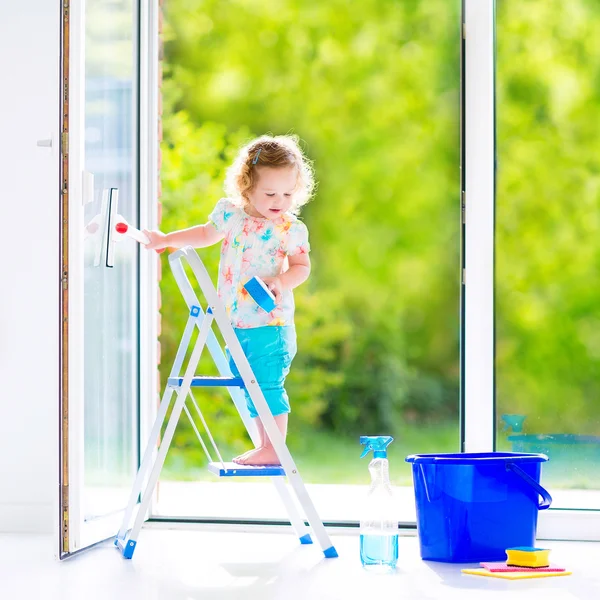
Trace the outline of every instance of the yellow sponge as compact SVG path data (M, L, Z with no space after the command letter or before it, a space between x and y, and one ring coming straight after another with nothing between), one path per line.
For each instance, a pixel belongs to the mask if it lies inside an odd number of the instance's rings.
M550 550L530 547L515 547L506 550L507 560L507 566L537 568L544 567L548 567L550 563L549 558Z

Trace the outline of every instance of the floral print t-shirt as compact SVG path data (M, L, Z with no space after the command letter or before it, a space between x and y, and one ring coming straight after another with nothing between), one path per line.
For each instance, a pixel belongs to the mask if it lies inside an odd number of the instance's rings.
M294 298L291 290L283 291L281 303L268 313L261 309L242 286L255 275L262 278L278 276L287 269L287 257L299 254L307 254L310 250L307 227L293 214L285 213L273 220L253 217L247 214L242 208L228 199L221 199L209 216L209 220L217 230L225 235L222 242L218 281L218 293L224 303L229 317L234 327L239 328L292 325L294 321Z

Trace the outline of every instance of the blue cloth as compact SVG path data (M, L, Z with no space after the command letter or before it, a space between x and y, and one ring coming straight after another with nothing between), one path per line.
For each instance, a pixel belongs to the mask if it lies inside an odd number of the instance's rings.
M272 413L276 416L290 412L289 398L284 387L286 377L289 372L291 363L297 351L295 326L265 326L253 328L234 328L237 337ZM247 405L251 418L259 416L247 391L245 391ZM240 375L227 347L226 352L232 374L236 377Z

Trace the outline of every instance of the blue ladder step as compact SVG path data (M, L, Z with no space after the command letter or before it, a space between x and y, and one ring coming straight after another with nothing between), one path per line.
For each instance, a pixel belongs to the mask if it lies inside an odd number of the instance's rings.
M242 377L230 377L208 376L200 376L192 378L191 387L239 387L244 388L245 386ZM168 385L172 387L180 387L183 382L183 377L176 377L174 378L168 378Z
M225 470L220 462L211 462L208 466L209 471L220 477L264 477L285 476L285 472L282 466L278 465L255 466L247 465L241 465L231 462L224 462Z

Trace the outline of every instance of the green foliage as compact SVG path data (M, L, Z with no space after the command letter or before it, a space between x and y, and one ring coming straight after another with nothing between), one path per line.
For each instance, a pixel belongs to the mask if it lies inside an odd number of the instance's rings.
M457 7L447 2L366 2L350 7L341 1L307 5L295 2L199 2L172 0L167 5L168 31L164 165L165 230L202 222L221 193L224 171L239 144L264 131L300 133L315 164L320 183L318 197L305 211L313 246L314 276L297 294L300 352L288 381L299 420L344 432L393 427L404 421L446 418L456 410L457 361L458 139ZM498 146L499 160L497 231L498 379L501 411L535 414L536 430L597 431L600 356L598 202L600 163L595 147L600 133L600 23L597 3L531 0L522 12L513 0L502 0L498 8ZM169 365L182 325L181 311L167 305L179 301L167 272L163 282L163 365ZM217 248L203 251L214 271L218 257Z
M369 474L367 468L370 459L360 457L364 447L360 445L358 436L337 436L328 431L310 431L298 429L295 424L288 435L288 445L297 465L305 480L310 483L322 483L365 484L369 483ZM455 452L457 448L457 433L455 423L438 423L433 427L408 427L388 448L391 481L393 485L412 486L412 467L403 459L418 448L421 453L438 452ZM176 446L170 449L167 462L161 476L165 479L195 481L202 480L215 481L214 475L207 470L205 457L198 443L180 448ZM236 450L225 444L219 447L226 457ZM245 480L256 483L256 478L237 478L240 483Z
M600 4L588 1L529 0L525 11L521 2L502 0L498 8L498 103L497 284L498 311L497 375L500 412L531 415L525 424L529 432L600 434L600 214L599 210L600 168L598 145L600 131Z
M400 428L402 422L442 420L455 415L458 402L459 109L458 3L372 0L351 5L340 0L309 4L293 0L253 3L217 0L171 0L166 4L165 139L163 146L164 217L161 228L168 230L203 222L222 192L223 173L241 142L261 133L298 133L315 164L319 183L317 197L303 212L311 237L313 268L311 279L296 292L299 351L288 380L295 428L326 427L342 433ZM163 377L171 363L182 326L181 302L169 276L163 280ZM218 425L226 427L228 441L239 435L237 421L220 411ZM218 249L201 251L210 269L216 273Z
M311 234L313 274L296 293L299 352L288 381L294 419L291 436L303 453L301 433L322 427L343 436L349 434L439 427L439 422L455 422L458 403L459 266L459 1L385 0L306 2L295 0L169 0L166 4L163 170L164 231L202 223L222 193L224 173L240 144L261 133L298 133L315 164L319 185L316 198L302 213ZM497 112L498 126L497 253L497 371L499 411L528 414L527 429L538 432L598 433L600 377L600 214L598 210L600 106L600 4L591 0L529 0L525 6L515 0L498 0ZM164 262L162 375L166 378L185 320L183 305ZM246 446L238 419L219 393L203 404L233 452ZM196 445L190 428L177 432L177 461ZM201 251L212 273L216 273L219 252L217 247Z

